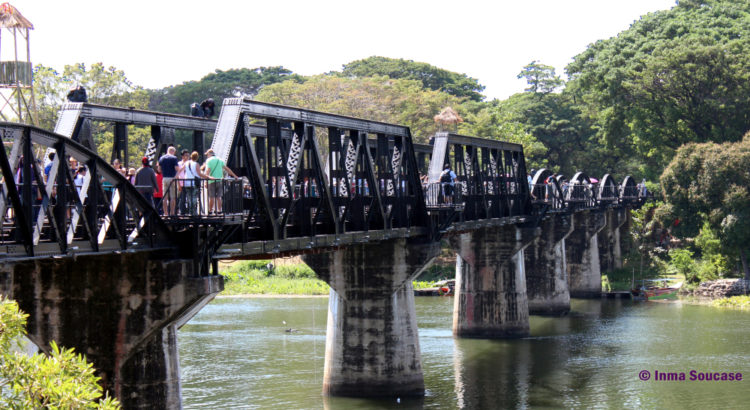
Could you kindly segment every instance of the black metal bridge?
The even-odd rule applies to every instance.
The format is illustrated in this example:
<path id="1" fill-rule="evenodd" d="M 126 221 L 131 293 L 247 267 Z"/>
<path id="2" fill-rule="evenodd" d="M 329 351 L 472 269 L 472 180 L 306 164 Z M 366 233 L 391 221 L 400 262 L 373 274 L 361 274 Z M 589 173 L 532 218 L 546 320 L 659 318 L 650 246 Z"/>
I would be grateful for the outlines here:
<path id="1" fill-rule="evenodd" d="M 218 122 L 200 118 L 79 103 L 65 104 L 54 132 L 18 124 L 0 123 L 2 141 L 13 146 L 0 154 L 2 172 L 0 258 L 46 258 L 77 254 L 161 249 L 178 257 L 194 258 L 197 270 L 207 275 L 218 259 L 264 258 L 334 249 L 352 244 L 421 236 L 436 240 L 443 234 L 496 225 L 534 223 L 549 214 L 613 207 L 638 207 L 644 199 L 631 176 L 619 183 L 609 174 L 597 180 L 579 172 L 569 180 L 542 169 L 529 179 L 521 145 L 439 132 L 428 145 L 415 144 L 408 127 L 237 98 L 225 100 Z M 193 131 L 193 149 L 202 153 L 204 134 L 214 132 L 211 148 L 242 179 L 220 182 L 225 208 L 211 215 L 205 204 L 209 181 L 177 181 L 173 183 L 196 183 L 198 204 L 180 208 L 180 214 L 164 218 L 122 175 L 96 153 L 91 134 L 91 120 L 113 125 L 114 145 L 111 157 L 127 160 L 127 126 L 151 127 L 151 137 L 146 156 L 153 162 L 173 138 L 175 129 Z M 88 169 L 82 180 L 74 178 L 67 163 L 71 157 Z M 57 153 L 48 173 L 36 158 L 53 150 Z M 439 180 L 446 163 L 457 176 L 449 183 Z"/>

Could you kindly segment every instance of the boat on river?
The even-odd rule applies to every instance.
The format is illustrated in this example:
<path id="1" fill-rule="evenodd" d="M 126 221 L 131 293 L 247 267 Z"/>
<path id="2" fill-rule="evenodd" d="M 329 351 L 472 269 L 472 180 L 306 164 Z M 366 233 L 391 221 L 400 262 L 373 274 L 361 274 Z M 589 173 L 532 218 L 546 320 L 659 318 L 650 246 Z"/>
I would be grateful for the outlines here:
<path id="1" fill-rule="evenodd" d="M 414 292 L 415 296 L 452 296 L 454 293 L 455 283 L 455 279 L 449 279 L 436 282 L 433 287 L 421 289 L 415 289 Z"/>
<path id="2" fill-rule="evenodd" d="M 632 297 L 636 300 L 649 300 L 672 299 L 676 298 L 677 294 L 683 283 L 682 281 L 670 284 L 670 281 L 674 281 L 674 279 L 664 278 L 659 279 L 643 279 L 635 283 L 631 290 Z"/>

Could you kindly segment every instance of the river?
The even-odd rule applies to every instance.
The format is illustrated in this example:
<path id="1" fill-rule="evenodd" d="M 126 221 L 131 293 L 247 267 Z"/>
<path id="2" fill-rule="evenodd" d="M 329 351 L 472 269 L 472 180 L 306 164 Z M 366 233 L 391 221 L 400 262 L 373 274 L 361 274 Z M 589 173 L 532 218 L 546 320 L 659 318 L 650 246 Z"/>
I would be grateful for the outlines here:
<path id="1" fill-rule="evenodd" d="M 514 340 L 455 339 L 451 333 L 453 299 L 444 297 L 417 297 L 416 304 L 426 395 L 421 400 L 376 400 L 323 397 L 321 393 L 328 298 L 218 298 L 208 305 L 178 332 L 184 408 L 189 409 L 260 408 L 311 409 L 463 408 L 476 409 L 544 407 L 655 408 L 747 408 L 750 404 L 750 312 L 681 303 L 636 302 L 616 300 L 573 300 L 571 314 L 557 318 L 531 316 L 531 337 Z M 743 381 L 690 381 L 691 372 L 741 372 Z M 657 373 L 684 373 L 686 381 L 654 381 Z M 650 373 L 649 381 L 638 379 L 644 369 Z M 299 331 L 287 333 L 288 327 Z"/>

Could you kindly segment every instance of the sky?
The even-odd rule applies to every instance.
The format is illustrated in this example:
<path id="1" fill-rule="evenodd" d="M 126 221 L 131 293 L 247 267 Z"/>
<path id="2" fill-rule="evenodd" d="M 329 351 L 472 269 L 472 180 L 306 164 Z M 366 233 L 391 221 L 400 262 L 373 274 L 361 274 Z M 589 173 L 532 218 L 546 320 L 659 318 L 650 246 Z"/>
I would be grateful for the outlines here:
<path id="1" fill-rule="evenodd" d="M 33 64 L 42 64 L 61 70 L 66 64 L 99 62 L 121 69 L 134 84 L 149 88 L 158 88 L 198 79 L 218 69 L 281 65 L 301 75 L 313 75 L 341 69 L 342 64 L 375 55 L 425 62 L 448 70 L 467 74 L 486 86 L 484 93 L 488 98 L 503 99 L 526 88 L 525 81 L 516 77 L 524 66 L 534 60 L 553 66 L 564 79 L 564 67 L 591 43 L 614 36 L 627 28 L 643 14 L 674 7 L 676 0 L 527 0 L 461 1 L 381 0 L 376 2 L 321 0 L 258 1 L 254 0 L 154 0 L 150 1 L 76 0 L 12 0 L 11 4 L 36 26 L 31 35 L 31 59 Z M 7 59 L 6 48 L 3 42 L 2 59 Z"/>

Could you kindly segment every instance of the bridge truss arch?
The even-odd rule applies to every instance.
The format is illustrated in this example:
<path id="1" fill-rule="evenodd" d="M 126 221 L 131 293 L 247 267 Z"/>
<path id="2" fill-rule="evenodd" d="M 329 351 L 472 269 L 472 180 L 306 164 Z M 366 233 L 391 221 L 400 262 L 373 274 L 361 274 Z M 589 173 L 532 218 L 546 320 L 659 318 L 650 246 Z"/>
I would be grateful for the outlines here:
<path id="1" fill-rule="evenodd" d="M 532 203 L 537 204 L 542 204 L 547 205 L 554 209 L 562 209 L 566 207 L 565 196 L 565 191 L 562 184 L 562 176 L 551 177 L 556 174 L 549 169 L 543 168 L 536 171 L 532 178 L 530 189 L 530 194 L 532 199 Z"/>
<path id="2" fill-rule="evenodd" d="M 0 136 L 4 143 L 13 142 L 10 157 L 5 150 L 0 150 L 0 168 L 3 180 L 0 196 L 0 216 L 3 220 L 0 234 L 0 258 L 23 258 L 175 247 L 170 230 L 155 210 L 127 179 L 91 150 L 67 137 L 34 127 L 13 123 L 0 123 Z M 44 151 L 50 147 L 57 152 L 46 177 L 40 161 L 35 160 L 35 153 Z M 86 167 L 85 177 L 76 182 L 67 162 L 71 158 Z"/>
<path id="3" fill-rule="evenodd" d="M 614 178 L 609 174 L 605 174 L 599 181 L 597 185 L 596 194 L 596 199 L 599 204 L 618 204 L 620 195 L 619 191 L 619 187 L 616 182 Z"/>

